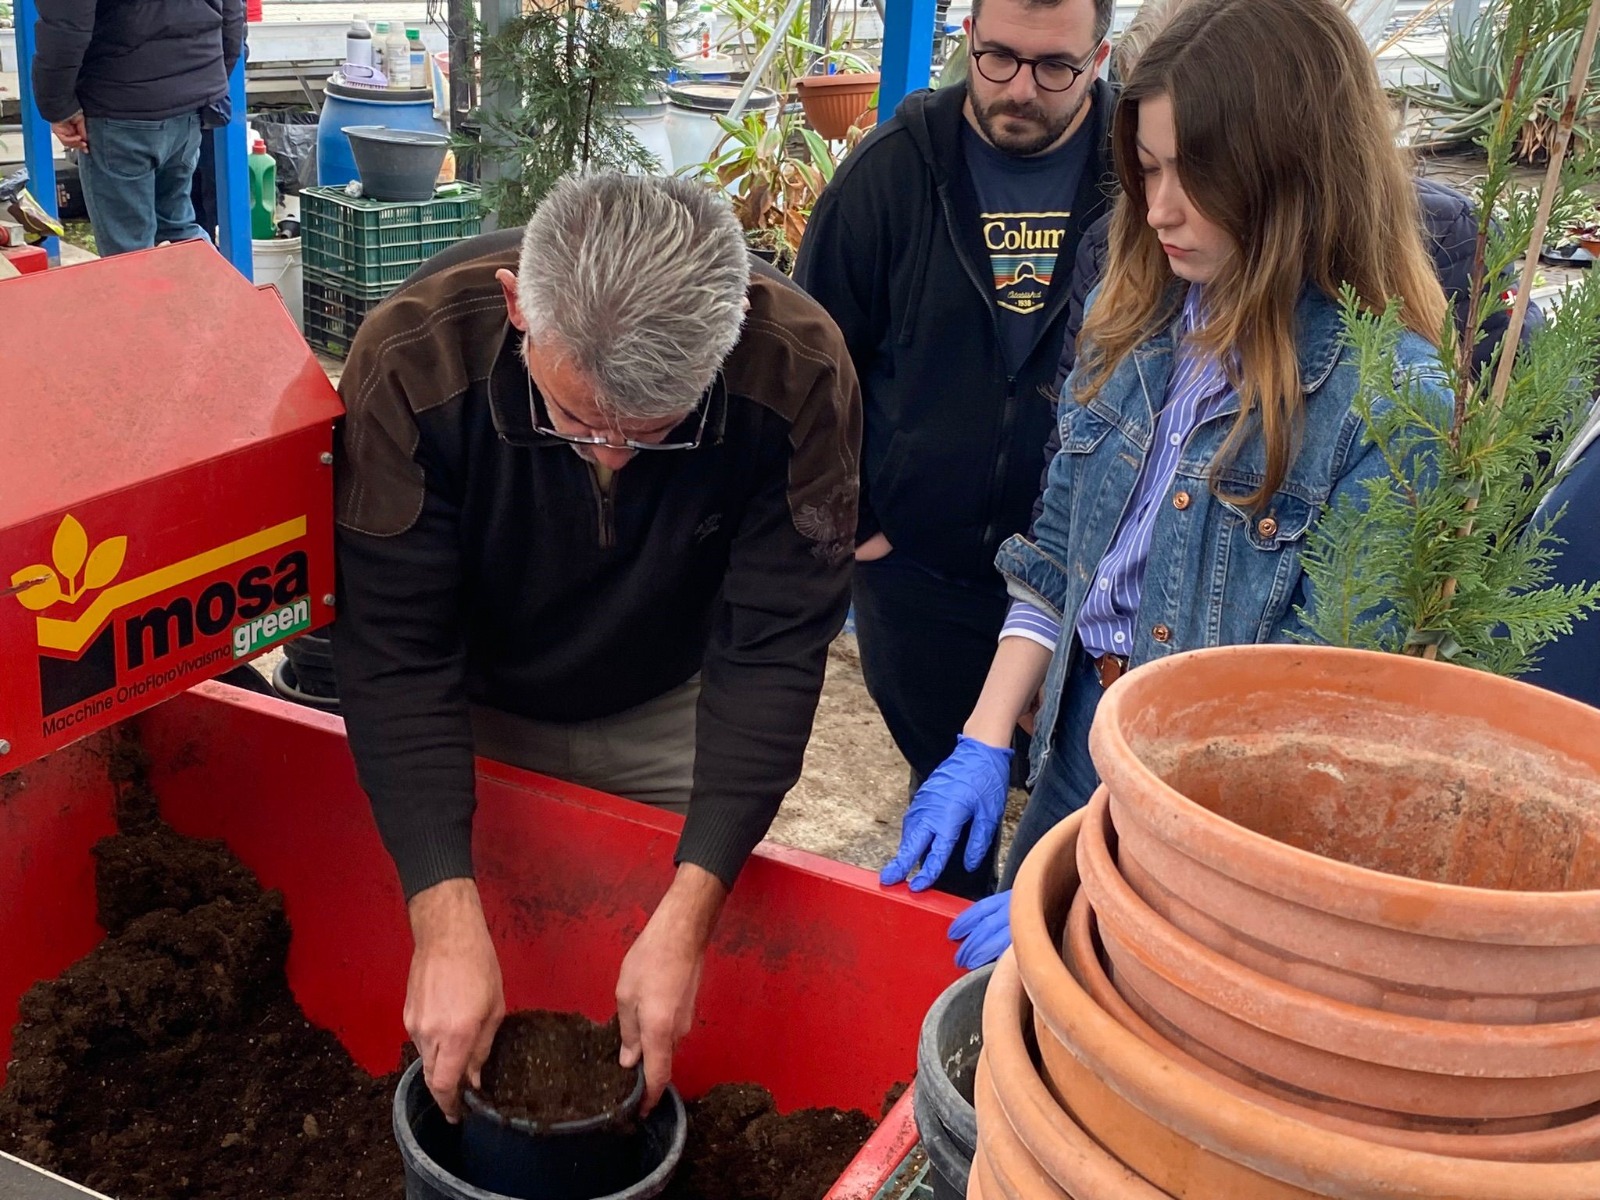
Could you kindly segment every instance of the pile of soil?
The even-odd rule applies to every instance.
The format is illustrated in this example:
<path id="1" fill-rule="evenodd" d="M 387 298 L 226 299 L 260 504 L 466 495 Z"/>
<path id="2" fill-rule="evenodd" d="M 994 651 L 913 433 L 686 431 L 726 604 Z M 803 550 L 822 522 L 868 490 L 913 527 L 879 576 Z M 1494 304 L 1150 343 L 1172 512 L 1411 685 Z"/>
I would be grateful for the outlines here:
<path id="1" fill-rule="evenodd" d="M 109 933 L 101 945 L 54 980 L 35 985 L 22 1000 L 6 1082 L 0 1093 L 0 1148 L 120 1200 L 395 1200 L 404 1194 L 402 1168 L 391 1125 L 391 1105 L 399 1074 L 374 1078 L 356 1066 L 333 1035 L 309 1024 L 293 999 L 284 971 L 290 933 L 280 893 L 266 890 L 221 842 L 185 838 L 160 822 L 136 745 L 122 744 L 111 764 L 120 833 L 95 847 L 99 919 Z M 874 1129 L 863 1112 L 816 1108 L 779 1116 L 770 1093 L 755 1085 L 721 1085 L 690 1105 L 686 1154 L 666 1200 L 820 1200 Z M 521 1069 L 484 1082 L 538 1101 L 527 1112 L 592 1114 L 631 1092 L 635 1075 L 616 1066 L 618 1031 L 572 1015 L 529 1013 L 509 1018 L 495 1049 Z M 554 1039 L 565 1039 L 568 1060 L 591 1065 L 548 1076 Z"/>
<path id="2" fill-rule="evenodd" d="M 509 1013 L 499 1028 L 482 1074 L 482 1098 L 503 1116 L 546 1125 L 617 1113 L 631 1097 L 639 1077 L 636 1069 L 623 1069 L 618 1062 L 622 1042 L 617 1018 L 602 1026 L 578 1014 L 532 1010 Z"/>
<path id="3" fill-rule="evenodd" d="M 663 1200 L 821 1200 L 873 1131 L 875 1123 L 862 1111 L 819 1108 L 778 1115 L 771 1092 L 754 1084 L 725 1084 L 714 1087 L 701 1098 L 688 1104 L 689 1129 L 684 1158 Z"/>
<path id="4" fill-rule="evenodd" d="M 0 1148 L 122 1200 L 363 1200 L 403 1196 L 401 1166 L 389 1115 L 396 1077 L 376 1079 L 356 1067 L 334 1036 L 309 1024 L 289 993 L 284 968 L 290 934 L 279 893 L 266 891 L 221 843 L 184 838 L 158 822 L 137 775 L 123 759 L 125 787 L 118 808 L 124 833 L 96 846 L 99 915 L 110 936 L 55 980 L 38 984 L 23 997 L 5 1089 L 0 1089 Z"/>

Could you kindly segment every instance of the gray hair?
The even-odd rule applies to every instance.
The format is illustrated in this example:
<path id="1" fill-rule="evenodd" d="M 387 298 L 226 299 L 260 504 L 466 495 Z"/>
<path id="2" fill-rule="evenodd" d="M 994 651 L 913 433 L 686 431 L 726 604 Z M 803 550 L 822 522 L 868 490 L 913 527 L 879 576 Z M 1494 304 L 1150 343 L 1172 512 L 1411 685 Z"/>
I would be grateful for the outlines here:
<path id="1" fill-rule="evenodd" d="M 1126 83 L 1131 76 L 1138 59 L 1147 47 L 1185 5 L 1186 0 L 1144 0 L 1135 16 L 1116 41 L 1111 56 L 1111 68 L 1113 76 L 1119 83 Z"/>
<path id="2" fill-rule="evenodd" d="M 740 337 L 750 268 L 743 232 L 724 197 L 691 180 L 605 173 L 564 179 L 543 200 L 527 226 L 522 243 L 517 284 L 518 302 L 534 338 L 551 340 L 596 387 L 598 403 L 618 419 L 648 421 L 691 411 Z"/>

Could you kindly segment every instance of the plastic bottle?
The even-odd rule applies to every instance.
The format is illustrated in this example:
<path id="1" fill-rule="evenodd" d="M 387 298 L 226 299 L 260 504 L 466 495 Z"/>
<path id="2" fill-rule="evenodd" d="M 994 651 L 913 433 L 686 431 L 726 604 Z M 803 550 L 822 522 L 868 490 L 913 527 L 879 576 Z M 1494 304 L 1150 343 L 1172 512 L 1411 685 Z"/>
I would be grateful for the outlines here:
<path id="1" fill-rule="evenodd" d="M 711 26 L 713 11 L 713 5 L 708 2 L 702 2 L 699 6 L 700 21 L 696 31 L 697 53 L 703 59 L 708 59 L 712 57 L 712 43 Z"/>
<path id="2" fill-rule="evenodd" d="M 260 240 L 271 240 L 276 230 L 276 162 L 267 152 L 264 140 L 257 138 L 253 143 L 248 162 L 252 238 Z"/>
<path id="3" fill-rule="evenodd" d="M 389 22 L 379 21 L 373 24 L 373 66 L 379 71 L 387 73 L 387 41 L 389 29 Z"/>
<path id="4" fill-rule="evenodd" d="M 372 34 L 366 20 L 358 15 L 353 20 L 346 36 L 346 56 L 345 60 L 348 65 L 370 67 L 374 66 Z"/>
<path id="5" fill-rule="evenodd" d="M 419 28 L 407 27 L 405 31 L 409 49 L 410 87 L 420 88 L 430 86 L 427 49 L 421 39 Z"/>
<path id="6" fill-rule="evenodd" d="M 411 58 L 410 47 L 403 27 L 391 24 L 385 44 L 385 61 L 389 89 L 405 89 L 411 87 Z"/>

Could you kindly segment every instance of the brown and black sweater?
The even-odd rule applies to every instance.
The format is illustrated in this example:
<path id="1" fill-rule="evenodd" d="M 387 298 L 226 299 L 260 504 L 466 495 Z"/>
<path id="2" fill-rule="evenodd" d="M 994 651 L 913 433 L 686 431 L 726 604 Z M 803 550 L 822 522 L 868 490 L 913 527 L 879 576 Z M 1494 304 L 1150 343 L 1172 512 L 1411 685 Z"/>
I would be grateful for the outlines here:
<path id="1" fill-rule="evenodd" d="M 692 800 L 676 860 L 702 866 L 730 886 L 799 774 L 824 674 L 826 650 L 847 612 L 862 414 L 855 375 L 841 336 L 821 307 L 780 276 L 753 273 L 744 332 L 706 398 L 708 424 L 697 450 L 636 455 L 602 496 L 591 468 L 566 444 L 534 433 L 527 375 L 494 271 L 517 268 L 515 249 L 466 260 L 410 283 L 368 318 L 355 342 L 339 389 L 348 409 L 337 465 L 339 597 L 335 650 L 340 694 L 356 765 L 408 898 L 438 881 L 472 875 L 473 745 L 468 705 L 481 704 L 546 721 L 577 721 L 622 712 L 702 674 Z M 698 412 L 667 440 L 692 440 Z"/>

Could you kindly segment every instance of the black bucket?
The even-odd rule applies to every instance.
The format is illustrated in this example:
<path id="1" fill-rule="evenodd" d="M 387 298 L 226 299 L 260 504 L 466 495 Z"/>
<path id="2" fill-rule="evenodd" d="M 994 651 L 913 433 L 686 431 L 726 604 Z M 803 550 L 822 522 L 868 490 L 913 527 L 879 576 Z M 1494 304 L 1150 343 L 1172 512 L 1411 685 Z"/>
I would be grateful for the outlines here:
<path id="1" fill-rule="evenodd" d="M 973 1099 L 975 1074 L 982 1043 L 982 1010 L 992 965 L 963 976 L 943 992 L 927 1013 L 919 1039 L 914 1109 L 920 1137 L 932 1167 L 930 1178 L 936 1200 L 964 1200 L 973 1157 L 977 1146 L 977 1130 Z"/>
<path id="2" fill-rule="evenodd" d="M 448 1124 L 425 1085 L 419 1060 L 405 1071 L 397 1089 L 393 1109 L 393 1126 L 404 1164 L 407 1200 L 522 1200 L 549 1195 L 538 1180 L 516 1191 L 493 1191 L 467 1183 L 463 1160 L 463 1126 Z M 677 1089 L 669 1087 L 661 1102 L 641 1124 L 637 1135 L 627 1144 L 625 1164 L 630 1183 L 609 1193 L 591 1193 L 580 1200 L 652 1200 L 666 1189 L 682 1157 L 687 1134 L 687 1113 Z"/>

